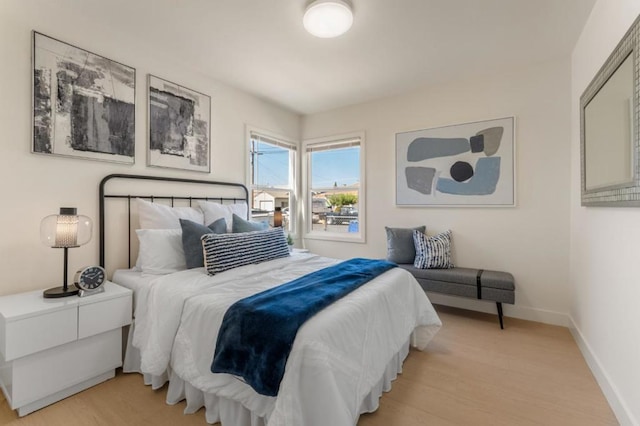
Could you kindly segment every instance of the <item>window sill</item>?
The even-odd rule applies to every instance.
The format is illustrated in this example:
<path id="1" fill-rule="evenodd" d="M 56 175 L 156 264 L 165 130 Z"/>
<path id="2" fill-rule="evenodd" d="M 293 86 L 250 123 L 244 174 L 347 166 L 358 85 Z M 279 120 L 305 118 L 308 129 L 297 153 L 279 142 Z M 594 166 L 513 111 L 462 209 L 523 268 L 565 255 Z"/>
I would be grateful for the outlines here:
<path id="1" fill-rule="evenodd" d="M 311 232 L 304 235 L 302 239 L 318 240 L 329 241 L 342 242 L 359 243 L 363 244 L 366 243 L 365 236 L 359 233 L 357 234 L 346 234 L 330 232 L 324 232 L 314 231 L 316 232 Z"/>

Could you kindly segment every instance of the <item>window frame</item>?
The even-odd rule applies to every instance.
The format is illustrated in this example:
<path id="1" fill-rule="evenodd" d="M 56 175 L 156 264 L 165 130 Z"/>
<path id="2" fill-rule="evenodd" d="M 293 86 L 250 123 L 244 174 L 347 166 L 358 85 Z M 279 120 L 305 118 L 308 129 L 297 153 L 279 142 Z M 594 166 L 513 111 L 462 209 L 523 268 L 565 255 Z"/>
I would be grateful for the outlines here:
<path id="1" fill-rule="evenodd" d="M 302 146 L 300 151 L 302 171 L 302 186 L 301 199 L 303 202 L 303 208 L 301 220 L 303 239 L 360 243 L 366 243 L 366 172 L 365 168 L 366 162 L 365 131 L 356 131 L 337 135 L 307 139 L 302 141 Z M 338 145 L 346 141 L 359 139 L 359 145 L 360 151 L 359 164 L 360 170 L 358 196 L 358 233 L 344 233 L 321 231 L 314 231 L 312 220 L 312 203 L 313 198 L 311 194 L 311 156 L 308 147 L 315 145 L 322 145 L 327 146 L 334 145 Z"/>
<path id="2" fill-rule="evenodd" d="M 291 225 L 288 229 L 284 229 L 285 233 L 289 234 L 293 239 L 297 238 L 299 226 L 298 203 L 298 192 L 300 153 L 299 155 L 300 145 L 299 141 L 283 136 L 271 131 L 252 126 L 246 125 L 246 175 L 245 180 L 249 193 L 250 203 L 248 207 L 250 216 L 253 204 L 253 190 L 267 190 L 272 188 L 257 185 L 254 186 L 252 180 L 252 139 L 256 138 L 261 138 L 264 143 L 274 142 L 276 146 L 291 150 L 290 155 L 293 161 L 292 167 L 289 171 L 290 184 L 289 209 L 289 220 Z"/>

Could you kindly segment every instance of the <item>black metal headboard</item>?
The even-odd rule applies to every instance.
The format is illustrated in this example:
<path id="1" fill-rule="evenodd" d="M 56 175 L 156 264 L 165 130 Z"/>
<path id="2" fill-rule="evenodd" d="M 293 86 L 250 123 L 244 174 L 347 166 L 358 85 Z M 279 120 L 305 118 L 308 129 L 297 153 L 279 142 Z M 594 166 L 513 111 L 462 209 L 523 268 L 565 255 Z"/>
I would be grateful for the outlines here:
<path id="1" fill-rule="evenodd" d="M 124 199 L 127 203 L 127 211 L 128 221 L 127 225 L 128 233 L 128 251 L 129 267 L 131 267 L 131 200 L 137 198 L 148 199 L 152 201 L 157 200 L 170 200 L 172 207 L 175 200 L 180 200 L 184 202 L 188 201 L 190 207 L 194 200 L 215 201 L 220 203 L 231 202 L 236 203 L 244 201 L 247 205 L 248 216 L 250 216 L 249 193 L 245 185 L 238 183 L 178 178 L 126 174 L 111 174 L 102 179 L 99 186 L 99 247 L 100 265 L 105 268 L 105 211 L 107 199 Z M 148 193 L 142 194 L 134 194 L 108 193 L 106 188 L 107 183 L 117 179 L 121 180 L 142 181 L 154 181 L 202 185 L 207 185 L 219 188 L 237 188 L 239 197 L 219 196 L 215 194 L 203 196 L 190 196 L 182 194 L 178 195 L 157 195 Z"/>

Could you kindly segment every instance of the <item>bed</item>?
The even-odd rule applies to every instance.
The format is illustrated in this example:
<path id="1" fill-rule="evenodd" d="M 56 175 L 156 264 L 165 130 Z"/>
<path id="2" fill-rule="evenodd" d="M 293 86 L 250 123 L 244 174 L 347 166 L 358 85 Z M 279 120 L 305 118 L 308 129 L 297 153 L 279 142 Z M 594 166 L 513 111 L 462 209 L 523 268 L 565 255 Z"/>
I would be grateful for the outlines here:
<path id="1" fill-rule="evenodd" d="M 302 425 L 354 425 L 361 413 L 376 411 L 381 393 L 390 390 L 392 382 L 401 371 L 403 362 L 411 346 L 423 350 L 442 325 L 426 295 L 412 275 L 401 268 L 392 268 L 319 312 L 301 326 L 294 340 L 277 396 L 261 395 L 237 376 L 210 372 L 219 328 L 229 307 L 239 300 L 341 262 L 312 254 L 296 254 L 230 269 L 212 276 L 202 266 L 159 274 L 149 274 L 132 265 L 136 250 L 134 237 L 138 219 L 133 207 L 136 198 L 170 201 L 170 209 L 180 199 L 190 208 L 194 203 L 218 203 L 224 206 L 248 203 L 248 191 L 242 185 L 205 181 L 153 178 L 131 175 L 110 175 L 100 184 L 100 262 L 114 261 L 115 265 L 108 267 L 113 281 L 134 290 L 134 319 L 126 347 L 124 371 L 144 374 L 145 383 L 157 389 L 168 382 L 167 403 L 173 404 L 186 399 L 185 415 L 205 407 L 207 423 L 221 422 L 223 426 Z M 167 195 L 167 182 L 183 193 L 187 187 L 195 186 L 207 195 Z M 160 181 L 160 195 L 154 195 L 135 184 Z M 124 203 L 124 213 L 113 214 L 106 204 L 114 199 Z M 221 191 L 240 191 L 239 195 L 217 195 Z"/>

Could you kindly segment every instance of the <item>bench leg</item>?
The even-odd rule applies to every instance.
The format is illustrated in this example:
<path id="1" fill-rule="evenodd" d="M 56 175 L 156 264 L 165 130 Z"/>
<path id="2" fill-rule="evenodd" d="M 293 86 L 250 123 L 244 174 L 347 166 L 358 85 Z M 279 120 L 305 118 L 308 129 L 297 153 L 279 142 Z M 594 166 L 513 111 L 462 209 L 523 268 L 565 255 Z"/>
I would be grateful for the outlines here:
<path id="1" fill-rule="evenodd" d="M 503 316 L 502 303 L 500 302 L 496 302 L 499 319 L 501 329 L 504 329 L 503 324 Z"/>

